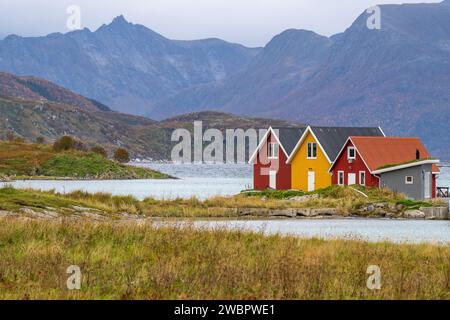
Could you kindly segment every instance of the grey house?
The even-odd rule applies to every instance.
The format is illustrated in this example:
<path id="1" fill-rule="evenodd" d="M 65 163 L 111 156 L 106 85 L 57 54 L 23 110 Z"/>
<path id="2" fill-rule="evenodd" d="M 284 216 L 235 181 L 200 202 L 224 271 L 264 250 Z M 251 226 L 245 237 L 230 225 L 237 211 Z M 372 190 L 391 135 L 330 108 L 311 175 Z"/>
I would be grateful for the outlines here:
<path id="1" fill-rule="evenodd" d="M 380 176 L 380 188 L 388 188 L 393 191 L 406 194 L 408 198 L 415 200 L 430 199 L 433 197 L 433 191 L 435 187 L 433 184 L 433 171 L 432 167 L 433 163 L 439 163 L 435 160 L 428 160 L 410 164 L 399 168 L 398 166 L 374 171 L 373 174 Z"/>

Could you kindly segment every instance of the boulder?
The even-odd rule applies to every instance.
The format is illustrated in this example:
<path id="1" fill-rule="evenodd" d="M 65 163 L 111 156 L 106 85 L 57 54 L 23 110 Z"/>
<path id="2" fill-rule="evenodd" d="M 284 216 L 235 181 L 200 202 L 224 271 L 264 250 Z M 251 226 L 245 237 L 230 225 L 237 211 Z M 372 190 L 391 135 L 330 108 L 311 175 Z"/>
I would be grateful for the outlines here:
<path id="1" fill-rule="evenodd" d="M 404 212 L 404 217 L 410 219 L 424 219 L 425 217 L 425 213 L 419 210 L 408 210 Z"/>
<path id="2" fill-rule="evenodd" d="M 311 209 L 310 217 L 311 216 L 332 216 L 339 215 L 339 213 L 337 209 L 335 208 L 320 208 L 318 209 Z"/>
<path id="3" fill-rule="evenodd" d="M 311 213 L 311 209 L 309 208 L 298 208 L 297 211 L 297 215 L 300 216 L 306 217 L 310 217 L 312 216 Z"/>
<path id="4" fill-rule="evenodd" d="M 389 207 L 389 203 L 384 202 L 382 203 L 376 203 L 372 205 L 377 209 L 384 209 Z"/>

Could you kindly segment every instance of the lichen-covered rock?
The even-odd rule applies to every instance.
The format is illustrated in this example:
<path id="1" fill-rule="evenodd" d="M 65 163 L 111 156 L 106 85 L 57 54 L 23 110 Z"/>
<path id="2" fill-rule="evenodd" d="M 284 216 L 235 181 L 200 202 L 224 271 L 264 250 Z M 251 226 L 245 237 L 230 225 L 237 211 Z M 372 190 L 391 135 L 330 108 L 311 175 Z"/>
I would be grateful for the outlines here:
<path id="1" fill-rule="evenodd" d="M 419 210 L 408 210 L 404 212 L 404 217 L 410 219 L 424 219 L 425 217 L 425 213 Z"/>
<path id="2" fill-rule="evenodd" d="M 332 216 L 339 215 L 339 213 L 337 209 L 335 208 L 322 208 L 318 209 L 311 209 L 311 216 Z"/>

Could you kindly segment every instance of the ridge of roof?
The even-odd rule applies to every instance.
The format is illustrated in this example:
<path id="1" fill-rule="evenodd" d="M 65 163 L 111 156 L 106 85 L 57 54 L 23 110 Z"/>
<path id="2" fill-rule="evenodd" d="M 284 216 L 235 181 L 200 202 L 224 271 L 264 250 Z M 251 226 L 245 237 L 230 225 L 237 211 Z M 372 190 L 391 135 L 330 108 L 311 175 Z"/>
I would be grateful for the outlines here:
<path id="1" fill-rule="evenodd" d="M 338 155 L 341 148 L 350 136 L 360 135 L 365 136 L 373 136 L 384 137 L 384 133 L 380 127 L 334 127 L 312 126 L 308 126 L 302 137 L 299 141 L 288 159 L 287 163 L 290 163 L 306 137 L 306 133 L 309 131 L 317 142 L 330 163 L 333 163 Z"/>
<path id="2" fill-rule="evenodd" d="M 279 143 L 281 148 L 288 158 L 296 143 L 306 129 L 307 127 L 300 126 L 298 127 L 274 127 L 270 126 L 266 133 L 260 141 L 256 149 L 250 158 L 249 163 L 251 163 L 255 160 L 256 156 L 261 149 L 268 137 L 272 132 L 276 139 Z"/>

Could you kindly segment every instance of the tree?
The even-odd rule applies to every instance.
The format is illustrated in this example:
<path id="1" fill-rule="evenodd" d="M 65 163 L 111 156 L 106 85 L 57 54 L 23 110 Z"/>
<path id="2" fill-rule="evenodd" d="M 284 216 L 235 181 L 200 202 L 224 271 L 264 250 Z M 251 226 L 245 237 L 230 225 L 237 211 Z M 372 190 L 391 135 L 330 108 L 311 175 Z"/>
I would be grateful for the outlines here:
<path id="1" fill-rule="evenodd" d="M 14 142 L 15 138 L 15 134 L 12 132 L 8 132 L 6 138 L 8 142 Z"/>
<path id="2" fill-rule="evenodd" d="M 91 152 L 101 155 L 102 157 L 107 158 L 107 156 L 108 156 L 106 151 L 103 147 L 99 146 L 95 146 L 91 148 Z"/>
<path id="3" fill-rule="evenodd" d="M 75 144 L 75 140 L 72 137 L 68 136 L 64 136 L 54 142 L 53 149 L 58 152 L 63 151 L 74 149 Z"/>
<path id="4" fill-rule="evenodd" d="M 73 149 L 81 151 L 87 151 L 87 149 L 84 144 L 84 143 L 78 140 L 75 140 L 73 147 Z"/>
<path id="5" fill-rule="evenodd" d="M 45 142 L 45 138 L 41 136 L 40 136 L 36 138 L 36 143 L 39 144 L 44 144 Z"/>
<path id="6" fill-rule="evenodd" d="M 114 159 L 119 162 L 122 163 L 126 163 L 130 161 L 130 156 L 128 152 L 128 151 L 123 148 L 119 148 L 115 151 L 114 155 Z"/>

